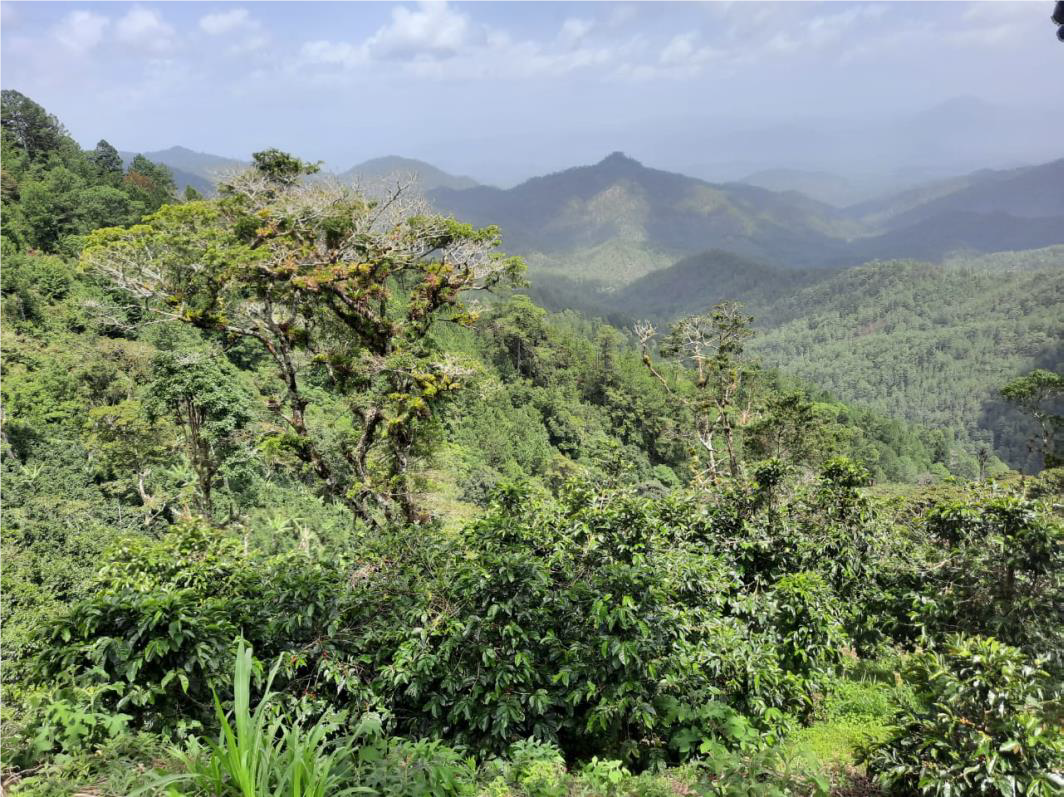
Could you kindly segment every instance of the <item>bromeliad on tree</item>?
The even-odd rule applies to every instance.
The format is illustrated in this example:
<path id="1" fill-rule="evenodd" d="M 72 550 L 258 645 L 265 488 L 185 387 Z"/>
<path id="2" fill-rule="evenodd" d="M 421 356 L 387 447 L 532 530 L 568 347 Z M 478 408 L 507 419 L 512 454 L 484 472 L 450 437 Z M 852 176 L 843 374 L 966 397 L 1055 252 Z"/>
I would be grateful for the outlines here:
<path id="1" fill-rule="evenodd" d="M 487 289 L 521 274 L 522 261 L 498 253 L 499 231 L 493 227 L 479 229 L 433 213 L 402 184 L 377 197 L 334 182 L 305 180 L 318 167 L 274 150 L 256 153 L 254 167 L 223 185 L 221 199 L 168 206 L 129 229 L 111 228 L 94 231 L 84 251 L 83 262 L 159 314 L 219 334 L 228 341 L 248 337 L 264 347 L 275 365 L 283 398 L 275 406 L 283 423 L 273 442 L 296 456 L 329 497 L 342 500 L 367 522 L 419 519 L 411 477 L 412 465 L 425 451 L 437 408 L 460 386 L 463 369 L 435 348 L 430 331 L 440 321 L 469 326 L 477 316 L 462 300 L 464 292 Z M 310 375 L 329 380 L 346 398 L 351 427 L 339 436 L 315 424 L 307 382 Z"/>

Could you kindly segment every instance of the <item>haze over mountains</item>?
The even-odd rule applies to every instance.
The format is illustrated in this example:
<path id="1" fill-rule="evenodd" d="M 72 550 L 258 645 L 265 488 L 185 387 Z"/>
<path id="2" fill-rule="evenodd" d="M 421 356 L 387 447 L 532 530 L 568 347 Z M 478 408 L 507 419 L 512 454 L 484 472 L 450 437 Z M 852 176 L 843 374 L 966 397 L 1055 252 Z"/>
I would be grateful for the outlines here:
<path id="1" fill-rule="evenodd" d="M 852 188 L 829 174 L 783 169 L 751 175 L 747 181 L 712 183 L 682 174 L 650 168 L 617 151 L 596 163 L 534 178 L 508 189 L 479 184 L 473 178 L 449 173 L 421 160 L 390 156 L 368 160 L 335 175 L 344 182 L 411 176 L 439 210 L 479 225 L 495 224 L 502 227 L 506 249 L 527 256 L 532 272 L 622 285 L 700 253 L 718 250 L 779 267 L 797 269 L 842 267 L 875 259 L 907 257 L 936 261 L 957 252 L 981 253 L 1039 248 L 1064 243 L 1064 159 L 1007 170 L 985 169 L 839 207 L 795 190 L 772 190 L 803 179 L 820 196 L 834 191 L 836 200 Z M 174 147 L 145 155 L 172 168 L 180 190 L 186 185 L 208 194 L 215 179 L 247 164 L 238 160 Z"/>
<path id="2" fill-rule="evenodd" d="M 458 190 L 472 188 L 479 185 L 477 181 L 470 177 L 450 174 L 424 161 L 396 156 L 388 156 L 372 159 L 356 165 L 336 176 L 346 182 L 361 179 L 374 179 L 411 176 L 416 179 L 418 188 L 424 192 L 439 188 L 445 188 Z"/>
<path id="3" fill-rule="evenodd" d="M 1064 242 L 1064 160 L 1005 172 L 985 171 L 841 210 L 794 191 L 779 192 L 741 183 L 714 184 L 682 175 L 649 168 L 616 152 L 593 166 L 579 167 L 531 180 L 508 190 L 484 187 L 462 190 L 438 189 L 429 194 L 440 209 L 479 224 L 500 224 L 508 247 L 531 256 L 531 264 L 541 269 L 615 284 L 628 282 L 658 268 L 663 257 L 682 258 L 715 248 L 789 268 L 844 266 L 884 257 L 913 257 L 938 260 L 954 252 L 988 252 L 1042 247 Z M 632 265 L 632 253 L 642 254 L 644 266 Z"/>

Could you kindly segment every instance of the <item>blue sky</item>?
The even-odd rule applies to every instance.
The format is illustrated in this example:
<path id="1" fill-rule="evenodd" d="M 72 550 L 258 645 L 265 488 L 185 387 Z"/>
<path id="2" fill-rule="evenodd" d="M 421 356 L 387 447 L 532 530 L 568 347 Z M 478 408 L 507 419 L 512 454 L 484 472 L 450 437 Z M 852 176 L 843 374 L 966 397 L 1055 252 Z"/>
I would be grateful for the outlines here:
<path id="1" fill-rule="evenodd" d="M 449 169 L 504 180 L 596 159 L 616 148 L 668 169 L 726 160 L 773 164 L 767 149 L 780 148 L 780 165 L 828 167 L 827 146 L 790 150 L 785 142 L 828 130 L 850 130 L 858 137 L 956 97 L 1035 130 L 989 136 L 969 156 L 1006 162 L 1044 157 L 1062 133 L 1040 129 L 1054 119 L 1064 122 L 1064 51 L 1048 21 L 1052 2 L 852 3 L 313 3 L 2 3 L 2 84 L 30 95 L 60 117 L 74 136 L 88 146 L 105 137 L 121 149 L 148 151 L 176 144 L 240 158 L 261 147 L 279 146 L 339 168 L 383 153 L 422 157 Z M 908 149 L 891 166 L 916 166 Z M 980 136 L 980 130 L 950 132 L 948 123 L 940 135 Z"/>

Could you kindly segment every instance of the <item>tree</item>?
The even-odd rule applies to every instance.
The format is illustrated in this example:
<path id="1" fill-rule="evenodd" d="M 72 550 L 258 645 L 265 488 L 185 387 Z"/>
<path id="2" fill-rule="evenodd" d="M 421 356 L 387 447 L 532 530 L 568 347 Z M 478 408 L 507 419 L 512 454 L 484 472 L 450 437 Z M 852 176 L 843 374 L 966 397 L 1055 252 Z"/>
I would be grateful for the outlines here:
<path id="1" fill-rule="evenodd" d="M 135 205 L 126 192 L 109 185 L 95 185 L 82 189 L 78 194 L 80 228 L 85 231 L 105 226 L 124 225 L 136 218 L 134 211 Z"/>
<path id="2" fill-rule="evenodd" d="M 519 295 L 511 298 L 492 313 L 488 329 L 498 343 L 502 362 L 518 376 L 542 384 L 542 367 L 537 361 L 537 347 L 546 341 L 547 336 L 545 326 L 546 311 L 534 304 L 528 297 Z"/>
<path id="3" fill-rule="evenodd" d="M 80 208 L 79 198 L 85 182 L 76 174 L 62 165 L 45 172 L 42 179 L 24 180 L 20 190 L 20 198 L 23 221 L 27 230 L 27 244 L 52 252 L 63 237 L 77 233 L 80 229 Z"/>
<path id="4" fill-rule="evenodd" d="M 741 475 L 739 444 L 736 431 L 752 419 L 750 405 L 744 409 L 739 406 L 753 373 L 751 366 L 743 360 L 744 343 L 753 334 L 750 328 L 752 318 L 742 313 L 741 303 L 727 302 L 717 305 L 707 314 L 685 318 L 676 323 L 660 347 L 661 356 L 692 368 L 695 379 L 693 396 L 679 396 L 692 411 L 698 445 L 708 460 L 706 471 L 710 482 L 718 484 L 723 474 L 723 458 L 727 459 L 728 472 L 733 479 Z M 642 346 L 644 364 L 673 393 L 679 395 L 655 367 L 648 351 L 649 344 L 656 334 L 650 322 L 641 322 L 634 328 Z M 724 452 L 719 451 L 722 437 Z"/>
<path id="5" fill-rule="evenodd" d="M 91 409 L 88 414 L 89 448 L 98 458 L 101 465 L 114 476 L 117 483 L 124 488 L 134 487 L 145 511 L 144 522 L 147 526 L 167 508 L 165 498 L 149 489 L 149 482 L 153 471 L 166 463 L 170 453 L 172 436 L 168 434 L 165 425 L 150 417 L 139 401 L 129 399 L 114 405 L 106 405 Z M 132 479 L 122 479 L 120 475 L 132 472 Z"/>
<path id="6" fill-rule="evenodd" d="M 10 137 L 27 155 L 32 162 L 46 158 L 48 153 L 59 149 L 68 138 L 66 131 L 55 116 L 51 115 L 41 106 L 18 91 L 7 89 L 0 92 L 0 123 L 5 137 Z"/>
<path id="7" fill-rule="evenodd" d="M 148 212 L 153 212 L 166 204 L 174 201 L 176 196 L 176 188 L 171 171 L 164 165 L 155 163 L 141 155 L 136 155 L 132 161 L 124 179 L 125 186 L 133 198 L 142 202 Z"/>
<path id="8" fill-rule="evenodd" d="M 122 180 L 124 169 L 123 161 L 117 149 L 105 140 L 100 140 L 88 158 L 99 176 L 103 178 L 110 184 L 115 185 Z"/>
<path id="9" fill-rule="evenodd" d="M 234 369 L 219 356 L 211 353 L 194 351 L 183 355 L 165 352 L 156 357 L 152 367 L 152 381 L 149 387 L 150 404 L 169 413 L 183 431 L 186 455 L 196 474 L 199 509 L 209 519 L 213 513 L 212 493 L 221 470 L 241 448 L 243 431 L 251 419 L 249 398 L 236 381 Z"/>
<path id="10" fill-rule="evenodd" d="M 0 195 L 4 204 L 17 202 L 19 198 L 19 192 L 18 181 L 11 173 L 6 170 L 0 170 Z"/>
<path id="11" fill-rule="evenodd" d="M 792 391 L 784 394 L 774 395 L 768 399 L 765 414 L 750 426 L 750 437 L 754 450 L 766 457 L 797 464 L 805 462 L 814 455 L 815 445 L 814 438 L 818 425 L 813 405 L 801 391 Z"/>
<path id="12" fill-rule="evenodd" d="M 500 240 L 497 228 L 479 229 L 433 214 L 401 185 L 385 196 L 367 197 L 344 185 L 298 179 L 317 168 L 274 150 L 256 154 L 254 167 L 222 187 L 222 199 L 167 206 L 132 229 L 103 229 L 92 234 L 83 255 L 85 264 L 149 305 L 152 312 L 216 333 L 231 341 L 247 338 L 263 348 L 275 364 L 278 391 L 270 403 L 282 425 L 271 438 L 274 449 L 294 456 L 314 476 L 327 496 L 342 501 L 369 523 L 395 519 L 423 520 L 414 495 L 411 468 L 429 450 L 438 408 L 459 388 L 466 370 L 437 350 L 431 332 L 438 323 L 472 324 L 476 317 L 461 300 L 462 292 L 487 289 L 520 271 L 522 261 L 494 252 Z M 310 419 L 307 380 L 325 381 L 344 401 L 344 418 L 334 424 Z"/>
<path id="13" fill-rule="evenodd" d="M 1038 369 L 1025 376 L 1016 378 L 1005 386 L 1001 392 L 1003 397 L 1016 405 L 1032 417 L 1039 424 L 1041 452 L 1045 468 L 1054 467 L 1064 462 L 1056 453 L 1057 433 L 1064 428 L 1064 417 L 1058 411 L 1064 398 L 1064 376 L 1042 369 Z"/>

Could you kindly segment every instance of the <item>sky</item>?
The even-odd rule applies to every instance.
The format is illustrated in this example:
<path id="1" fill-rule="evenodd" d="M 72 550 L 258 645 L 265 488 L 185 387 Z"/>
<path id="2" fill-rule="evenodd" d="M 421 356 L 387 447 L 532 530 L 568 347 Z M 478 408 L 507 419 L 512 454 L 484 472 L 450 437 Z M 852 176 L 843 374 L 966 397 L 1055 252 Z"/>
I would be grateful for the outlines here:
<path id="1" fill-rule="evenodd" d="M 176 145 L 237 158 L 273 145 L 340 170 L 365 159 L 390 154 L 422 158 L 450 171 L 501 184 L 597 159 L 620 149 L 650 165 L 731 178 L 745 170 L 771 167 L 832 169 L 852 173 L 1006 166 L 1064 156 L 1064 48 L 1049 20 L 1053 2 L 812 2 L 372 3 L 310 2 L 34 3 L 0 2 L 0 82 L 41 102 L 86 147 L 104 137 L 122 150 L 149 151 Z"/>

